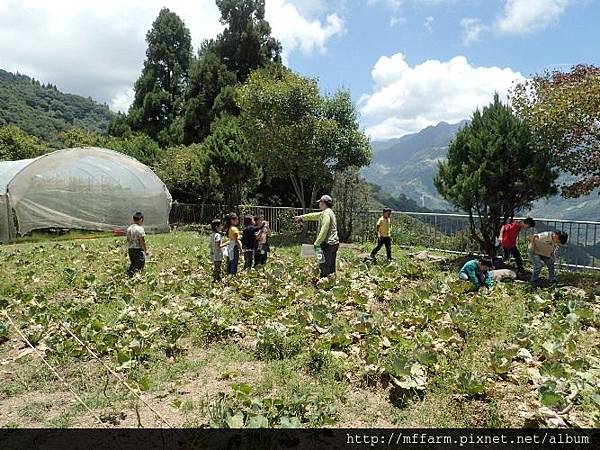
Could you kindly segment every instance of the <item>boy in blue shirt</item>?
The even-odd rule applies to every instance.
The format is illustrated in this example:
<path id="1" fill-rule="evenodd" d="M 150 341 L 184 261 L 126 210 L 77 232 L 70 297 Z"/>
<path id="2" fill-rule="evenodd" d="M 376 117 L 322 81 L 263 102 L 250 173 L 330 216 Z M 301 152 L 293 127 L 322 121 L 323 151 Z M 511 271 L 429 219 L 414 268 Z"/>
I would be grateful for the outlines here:
<path id="1" fill-rule="evenodd" d="M 492 288 L 493 282 L 488 270 L 493 269 L 493 262 L 489 259 L 481 259 L 479 260 L 475 259 L 473 260 L 467 261 L 459 271 L 459 278 L 464 281 L 470 281 L 477 291 L 482 285 L 488 288 Z"/>

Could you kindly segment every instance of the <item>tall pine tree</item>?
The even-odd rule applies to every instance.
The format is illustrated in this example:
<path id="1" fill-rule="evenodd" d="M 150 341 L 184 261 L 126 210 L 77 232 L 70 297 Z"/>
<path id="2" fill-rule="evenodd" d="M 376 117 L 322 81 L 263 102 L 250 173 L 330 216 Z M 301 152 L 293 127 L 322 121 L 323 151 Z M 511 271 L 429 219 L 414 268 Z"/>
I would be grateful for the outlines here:
<path id="1" fill-rule="evenodd" d="M 244 82 L 252 70 L 264 66 L 273 61 L 281 63 L 281 45 L 275 38 L 271 37 L 271 28 L 265 17 L 265 0 L 215 0 L 221 13 L 221 21 L 226 27 L 214 43 L 214 50 L 231 72 L 235 73 L 238 81 Z"/>
<path id="2" fill-rule="evenodd" d="M 263 67 L 273 62 L 281 63 L 281 44 L 271 36 L 271 27 L 265 19 L 265 0 L 216 0 L 221 13 L 221 21 L 225 26 L 224 31 L 214 40 L 205 42 L 190 70 L 189 84 L 185 97 L 186 102 L 183 123 L 184 143 L 200 142 L 209 134 L 211 123 L 224 114 L 236 116 L 239 112 L 234 99 L 234 87 L 238 81 L 243 84 L 252 70 Z"/>
<path id="3" fill-rule="evenodd" d="M 486 253 L 492 257 L 495 249 L 495 239 L 504 223 L 516 213 L 530 207 L 535 200 L 557 193 L 555 183 L 558 173 L 551 167 L 549 154 L 546 149 L 535 145 L 529 127 L 515 115 L 510 107 L 501 103 L 496 93 L 493 103 L 473 113 L 472 121 L 458 132 L 456 138 L 449 146 L 447 160 L 439 164 L 439 171 L 434 180 L 438 192 L 451 204 L 467 212 L 470 219 L 470 229 L 472 236 Z"/>
<path id="4" fill-rule="evenodd" d="M 146 39 L 148 46 L 145 63 L 140 77 L 135 84 L 135 97 L 128 116 L 128 121 L 133 131 L 142 131 L 165 146 L 175 144 L 182 140 L 182 127 L 183 95 L 187 84 L 188 74 L 192 58 L 192 49 L 190 33 L 182 20 L 167 8 L 163 8 L 147 34 Z"/>

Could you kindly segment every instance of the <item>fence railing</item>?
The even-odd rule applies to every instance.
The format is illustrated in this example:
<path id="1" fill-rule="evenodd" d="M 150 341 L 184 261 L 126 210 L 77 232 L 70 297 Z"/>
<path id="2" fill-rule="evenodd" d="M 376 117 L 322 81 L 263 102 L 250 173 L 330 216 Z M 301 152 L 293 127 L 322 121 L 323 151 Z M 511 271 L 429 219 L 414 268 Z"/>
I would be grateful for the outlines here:
<path id="1" fill-rule="evenodd" d="M 421 246 L 432 249 L 466 254 L 479 252 L 479 247 L 470 236 L 469 227 L 469 216 L 464 214 L 444 213 L 430 213 L 395 211 L 392 224 L 393 239 L 397 244 L 411 246 Z M 526 237 L 536 232 L 555 230 L 566 231 L 569 235 L 569 240 L 559 253 L 559 264 L 566 268 L 579 269 L 600 269 L 600 222 L 563 220 L 547 218 L 536 218 L 536 228 L 523 232 L 520 241 L 522 253 L 526 256 Z M 182 204 L 174 203 L 171 212 L 170 221 L 173 226 L 189 224 L 209 224 L 213 218 L 223 218 L 228 212 L 235 212 L 239 215 L 262 215 L 269 221 L 273 231 L 278 232 L 291 231 L 295 229 L 292 225 L 292 217 L 303 213 L 302 208 L 257 206 L 239 206 L 233 208 L 221 205 L 212 205 Z M 352 237 L 354 241 L 374 240 L 375 221 L 381 215 L 381 211 L 366 211 L 354 216 Z M 314 232 L 316 224 L 312 223 L 309 230 Z"/>
<path id="2" fill-rule="evenodd" d="M 230 206 L 211 204 L 202 205 L 198 204 L 189 204 L 173 203 L 170 215 L 170 223 L 172 227 L 184 225 L 197 224 L 209 225 L 213 219 L 217 218 L 223 220 L 227 214 L 234 212 L 240 217 L 243 225 L 243 217 L 247 215 L 262 216 L 268 221 L 272 230 L 277 233 L 287 231 L 294 229 L 292 225 L 294 216 L 301 215 L 305 211 L 301 208 L 287 207 L 255 206 L 250 206 L 242 205 L 234 207 Z M 309 223 L 309 231 L 314 231 L 317 224 Z"/>

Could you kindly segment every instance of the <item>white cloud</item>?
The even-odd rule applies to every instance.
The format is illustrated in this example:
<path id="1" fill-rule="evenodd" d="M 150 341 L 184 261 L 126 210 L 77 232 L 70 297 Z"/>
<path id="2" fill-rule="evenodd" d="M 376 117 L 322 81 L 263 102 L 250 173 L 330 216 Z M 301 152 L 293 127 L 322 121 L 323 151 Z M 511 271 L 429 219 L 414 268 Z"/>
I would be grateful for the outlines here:
<path id="1" fill-rule="evenodd" d="M 490 28 L 482 23 L 480 19 L 476 18 L 466 17 L 461 20 L 461 26 L 463 30 L 463 44 L 468 45 L 479 40 L 482 33 L 489 31 Z"/>
<path id="2" fill-rule="evenodd" d="M 314 52 L 324 52 L 327 40 L 336 35 L 341 34 L 345 31 L 344 27 L 344 23 L 341 17 L 334 13 L 327 16 L 324 22 L 316 19 L 310 20 L 300 14 L 296 6 L 283 0 L 269 0 L 266 9 L 266 18 L 271 24 L 273 35 L 277 37 L 281 42 L 284 49 L 284 59 L 287 59 L 288 55 L 294 51 L 299 50 L 307 54 Z"/>
<path id="3" fill-rule="evenodd" d="M 424 23 L 424 26 L 428 33 L 432 33 L 433 31 L 433 24 L 435 19 L 431 16 L 427 17 Z"/>
<path id="4" fill-rule="evenodd" d="M 401 26 L 406 24 L 407 22 L 406 18 L 402 17 L 398 17 L 394 15 L 393 14 L 390 18 L 390 27 L 396 27 L 394 26 L 399 25 Z"/>
<path id="5" fill-rule="evenodd" d="M 470 117 L 475 108 L 484 106 L 490 102 L 495 91 L 504 98 L 515 81 L 525 79 L 522 75 L 509 68 L 487 67 L 477 67 L 470 64 L 464 56 L 456 56 L 448 61 L 428 60 L 421 64 L 412 67 L 407 64 L 403 54 L 397 53 L 390 57 L 384 56 L 377 61 L 371 73 L 375 84 L 373 93 L 363 95 L 359 101 L 359 107 L 364 118 L 373 125 L 367 127 L 367 133 L 375 140 L 387 139 L 418 131 L 427 126 L 436 124 L 441 121 L 456 122 Z"/>
<path id="6" fill-rule="evenodd" d="M 383 4 L 389 8 L 393 11 L 397 11 L 400 7 L 402 4 L 402 0 L 368 0 L 368 5 Z"/>
<path id="7" fill-rule="evenodd" d="M 114 111 L 126 112 L 133 101 L 134 100 L 135 92 L 133 88 L 126 88 L 124 89 L 115 91 L 110 101 L 109 108 Z"/>
<path id="8" fill-rule="evenodd" d="M 215 37 L 223 28 L 219 21 L 220 15 L 214 0 L 103 0 L 57 0 L 49 1 L 27 0 L 0 0 L 0 68 L 11 71 L 17 71 L 56 85 L 64 91 L 92 97 L 107 104 L 115 110 L 125 110 L 132 100 L 131 89 L 141 70 L 146 50 L 145 36 L 162 7 L 166 6 L 180 16 L 190 30 L 195 50 L 204 39 Z M 302 4 L 303 10 L 315 9 L 325 0 L 267 0 L 266 15 L 271 22 L 274 36 L 281 40 L 288 56 L 293 51 L 311 52 L 324 50 L 328 39 L 343 31 L 343 20 L 332 13 L 322 21 L 306 18 L 292 4 Z"/>
<path id="9" fill-rule="evenodd" d="M 506 0 L 504 15 L 497 21 L 497 27 L 500 32 L 507 34 L 528 34 L 545 28 L 558 22 L 559 18 L 564 12 L 571 0 Z"/>

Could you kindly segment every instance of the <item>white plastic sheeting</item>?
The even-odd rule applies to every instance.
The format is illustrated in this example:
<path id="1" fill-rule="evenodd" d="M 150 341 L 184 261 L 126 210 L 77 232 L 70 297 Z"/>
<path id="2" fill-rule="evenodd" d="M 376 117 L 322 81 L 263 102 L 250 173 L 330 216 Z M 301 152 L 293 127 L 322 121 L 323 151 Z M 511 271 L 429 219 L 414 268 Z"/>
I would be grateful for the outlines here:
<path id="1" fill-rule="evenodd" d="M 0 162 L 0 241 L 4 242 L 14 237 L 14 232 L 24 234 L 36 229 L 59 228 L 94 230 L 112 230 L 117 227 L 127 227 L 135 211 L 141 211 L 145 217 L 144 226 L 148 232 L 168 231 L 171 196 L 163 182 L 146 166 L 134 159 L 114 151 L 92 147 L 61 150 L 31 160 Z M 12 231 L 13 223 L 17 224 Z"/>

